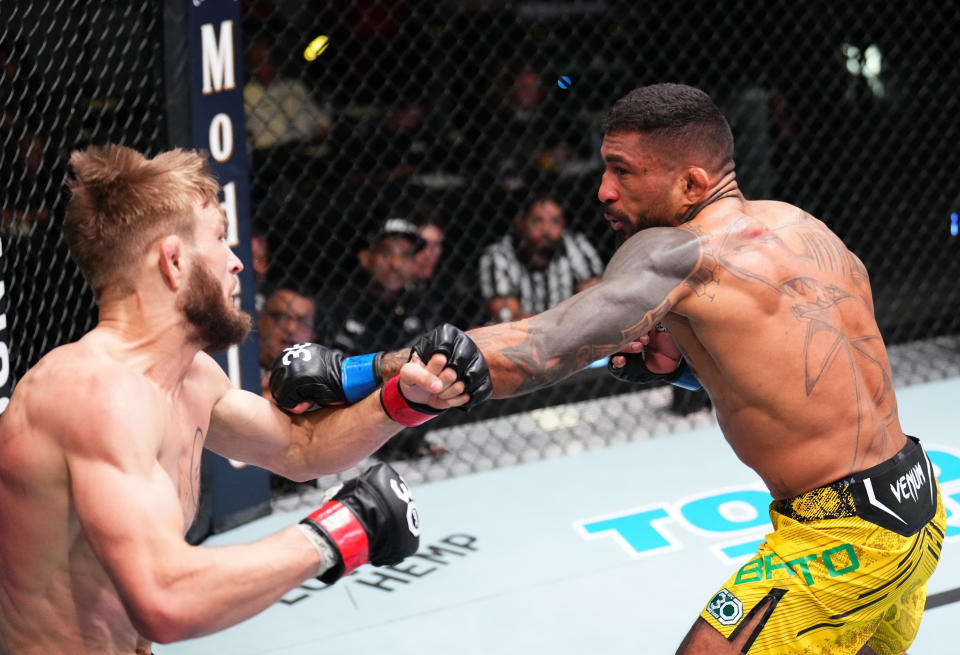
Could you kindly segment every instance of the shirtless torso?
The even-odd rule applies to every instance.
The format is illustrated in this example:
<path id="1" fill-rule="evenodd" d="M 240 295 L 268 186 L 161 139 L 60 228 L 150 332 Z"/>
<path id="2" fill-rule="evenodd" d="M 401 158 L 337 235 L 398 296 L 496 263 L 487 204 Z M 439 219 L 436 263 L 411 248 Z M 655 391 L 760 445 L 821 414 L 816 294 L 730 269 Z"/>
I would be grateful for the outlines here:
<path id="1" fill-rule="evenodd" d="M 874 317 L 872 294 L 865 266 L 822 222 L 786 202 L 745 200 L 736 181 L 732 132 L 708 95 L 685 85 L 663 84 L 637 88 L 616 102 L 602 123 L 604 170 L 598 191 L 604 218 L 623 240 L 598 283 L 537 316 L 469 331 L 488 362 L 496 398 L 517 395 L 547 386 L 609 355 L 614 376 L 643 352 L 647 373 L 674 373 L 682 357 L 709 394 L 722 432 L 740 459 L 760 476 L 775 499 L 769 510 L 773 527 L 751 564 L 760 574 L 735 574 L 708 603 L 678 652 L 688 655 L 746 652 L 756 639 L 757 652 L 900 653 L 910 644 L 919 624 L 927 580 L 936 566 L 945 513 L 921 446 L 901 431 L 887 353 Z M 924 488 L 901 507 L 901 497 L 878 498 L 888 487 L 908 473 Z M 800 566 L 822 552 L 849 554 L 844 566 L 822 565 L 808 571 Z M 902 576 L 895 590 L 866 601 L 896 575 Z M 917 545 L 923 538 L 932 540 L 927 552 Z"/>
<path id="2" fill-rule="evenodd" d="M 789 204 L 767 201 L 751 202 L 735 197 L 716 201 L 680 227 L 644 229 L 625 242 L 611 260 L 600 284 L 532 319 L 471 331 L 489 361 L 497 396 L 515 395 L 548 384 L 622 348 L 660 323 L 667 327 L 711 398 L 723 433 L 741 460 L 758 473 L 776 498 L 788 497 L 847 476 L 889 458 L 904 445 L 905 438 L 899 424 L 889 365 L 873 312 L 872 296 L 865 267 L 823 223 Z"/>
<path id="3" fill-rule="evenodd" d="M 264 397 L 234 388 L 218 364 L 201 350 L 185 349 L 179 357 L 147 340 L 133 343 L 99 327 L 77 342 L 52 350 L 17 385 L 0 427 L 0 654 L 117 654 L 150 653 L 151 641 L 169 642 L 216 632 L 260 612 L 317 571 L 317 550 L 294 525 L 255 542 L 227 547 L 191 547 L 183 538 L 198 508 L 200 455 L 205 446 L 220 454 L 300 479 L 338 471 L 376 450 L 398 427 L 380 411 L 376 393 L 348 409 L 319 410 L 303 416 L 289 416 Z M 414 368 L 419 377 L 428 369 Z"/>
<path id="4" fill-rule="evenodd" d="M 407 523 L 390 519 L 412 511 L 409 494 L 395 491 L 397 506 L 384 499 L 382 488 L 401 483 L 385 465 L 370 468 L 362 482 L 373 503 L 364 506 L 350 490 L 344 490 L 336 525 L 362 529 L 367 537 L 347 561 L 323 517 L 292 525 L 257 541 L 225 547 L 194 547 L 183 539 L 198 508 L 201 453 L 204 449 L 302 481 L 345 470 L 374 452 L 402 427 L 372 392 L 351 406 L 304 412 L 312 403 L 304 400 L 286 413 L 265 397 L 236 387 L 209 354 L 245 340 L 250 318 L 233 304 L 233 294 L 242 264 L 229 247 L 227 217 L 216 200 L 218 186 L 207 172 L 205 154 L 175 150 L 148 159 L 128 148 L 107 145 L 72 154 L 71 196 L 64 235 L 98 302 L 99 324 L 79 340 L 50 351 L 19 381 L 0 420 L 0 654 L 149 654 L 151 642 L 171 642 L 211 634 L 251 617 L 312 576 L 331 581 L 364 562 L 395 562 L 417 544 Z M 395 413 L 412 412 L 409 402 L 429 404 L 436 412 L 463 405 L 471 399 L 457 371 L 477 371 L 473 393 L 487 384 L 481 360 L 461 333 L 452 329 L 421 336 L 424 361 L 406 362 L 389 398 Z M 299 348 L 280 359 L 289 387 L 314 379 L 290 373 L 293 360 L 324 365 L 322 350 Z M 354 511 L 372 513 L 377 530 L 363 528 Z"/>
<path id="5" fill-rule="evenodd" d="M 743 212 L 705 214 L 703 226 L 696 220 L 683 227 L 699 237 L 701 261 L 664 321 L 710 394 L 721 429 L 738 456 L 761 476 L 775 498 L 788 497 L 834 481 L 888 459 L 904 445 L 886 352 L 875 320 L 869 280 L 863 264 L 820 221 L 787 204 L 772 202 L 747 202 Z"/>
<path id="6" fill-rule="evenodd" d="M 178 519 L 186 532 L 198 507 L 200 458 L 215 400 L 227 389 L 221 374 L 204 365 L 207 355 L 198 354 L 178 390 L 167 391 L 136 370 L 107 335 L 94 331 L 79 341 L 52 351 L 16 385 L 15 396 L 22 396 L 28 402 L 13 402 L 0 423 L 0 502 L 6 509 L 0 516 L 0 560 L 6 573 L 0 580 L 4 601 L 0 606 L 0 639 L 15 653 L 93 652 L 112 653 L 149 652 L 149 643 L 139 637 L 110 578 L 91 547 L 76 507 L 92 503 L 105 513 L 126 511 L 124 498 L 98 497 L 97 485 L 74 484 L 72 476 L 97 475 L 89 466 L 99 448 L 123 458 L 122 467 L 136 467 L 158 492 L 177 499 Z M 113 413 L 136 413 L 136 434 L 115 434 L 109 427 Z M 121 439 L 112 443 L 98 443 L 93 432 Z M 21 526 L 14 537 L 5 524 Z M 77 497 L 76 490 L 83 490 L 87 497 Z"/>

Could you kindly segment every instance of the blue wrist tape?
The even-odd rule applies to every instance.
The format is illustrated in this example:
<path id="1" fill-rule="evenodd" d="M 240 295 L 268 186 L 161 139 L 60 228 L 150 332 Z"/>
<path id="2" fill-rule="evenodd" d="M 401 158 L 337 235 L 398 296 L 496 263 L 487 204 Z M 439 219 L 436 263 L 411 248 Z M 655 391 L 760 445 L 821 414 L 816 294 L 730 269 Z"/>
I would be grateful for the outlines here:
<path id="1" fill-rule="evenodd" d="M 676 379 L 671 382 L 672 385 L 693 391 L 702 390 L 702 386 L 697 378 L 691 371 L 688 365 L 683 360 L 682 365 L 682 373 Z"/>
<path id="2" fill-rule="evenodd" d="M 343 359 L 341 366 L 341 377 L 344 394 L 350 403 L 354 403 L 362 399 L 374 391 L 379 385 L 378 375 L 374 368 L 374 361 L 379 353 L 370 353 Z"/>

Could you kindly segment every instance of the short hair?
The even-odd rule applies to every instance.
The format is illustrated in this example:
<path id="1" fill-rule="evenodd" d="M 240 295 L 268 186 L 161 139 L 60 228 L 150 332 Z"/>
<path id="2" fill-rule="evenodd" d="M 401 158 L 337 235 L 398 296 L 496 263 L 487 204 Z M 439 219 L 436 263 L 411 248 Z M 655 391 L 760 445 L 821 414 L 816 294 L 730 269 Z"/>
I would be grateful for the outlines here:
<path id="1" fill-rule="evenodd" d="M 308 298 L 315 299 L 319 292 L 319 285 L 314 275 L 308 266 L 301 265 L 283 269 L 272 267 L 268 269 L 260 291 L 266 303 L 279 291 L 286 290 Z"/>
<path id="2" fill-rule="evenodd" d="M 177 234 L 189 241 L 193 240 L 194 202 L 216 203 L 219 185 L 210 172 L 205 155 L 197 151 L 175 149 L 148 159 L 135 150 L 117 144 L 74 151 L 69 159 L 75 176 L 66 183 L 72 195 L 67 207 L 64 225 L 64 236 L 72 257 L 99 301 L 105 289 L 111 286 L 123 296 L 133 291 L 133 271 L 154 241 L 167 234 Z"/>
<path id="3" fill-rule="evenodd" d="M 517 215 L 517 219 L 526 219 L 536 205 L 547 203 L 553 203 L 560 207 L 566 219 L 566 213 L 562 204 L 555 193 L 549 187 L 535 187 L 531 192 L 527 200 L 520 205 Z"/>
<path id="4" fill-rule="evenodd" d="M 602 120 L 601 129 L 606 134 L 625 132 L 639 132 L 687 153 L 699 153 L 708 158 L 710 164 L 718 168 L 733 160 L 734 142 L 732 132 L 725 117 L 707 93 L 699 89 L 681 84 L 663 83 L 636 88 L 617 101 Z"/>

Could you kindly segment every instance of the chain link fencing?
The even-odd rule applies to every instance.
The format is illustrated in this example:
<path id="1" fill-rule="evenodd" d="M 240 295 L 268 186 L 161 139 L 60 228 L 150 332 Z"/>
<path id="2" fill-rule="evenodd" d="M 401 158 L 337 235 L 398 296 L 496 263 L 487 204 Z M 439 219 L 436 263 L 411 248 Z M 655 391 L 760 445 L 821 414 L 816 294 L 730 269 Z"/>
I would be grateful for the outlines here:
<path id="1" fill-rule="evenodd" d="M 615 243 L 598 210 L 600 119 L 611 103 L 636 86 L 661 81 L 692 83 L 710 93 L 728 116 L 736 137 L 738 178 L 748 198 L 775 198 L 796 204 L 825 221 L 866 264 L 874 287 L 877 320 L 899 366 L 916 372 L 914 379 L 956 374 L 960 265 L 956 212 L 960 211 L 957 40 L 960 6 L 923 0 L 906 6 L 874 2 L 732 2 L 577 0 L 554 2 L 352 0 L 247 0 L 242 3 L 253 248 L 261 304 L 256 335 L 267 363 L 278 346 L 308 338 L 358 352 L 399 347 L 440 320 L 470 328 L 495 319 L 480 287 L 484 248 L 506 237 L 519 239 L 515 220 L 535 194 L 547 189 L 564 211 L 567 233 L 581 233 L 605 262 Z M 159 3 L 0 1 L 3 210 L 3 273 L 12 304 L 8 311 L 14 381 L 49 348 L 75 338 L 94 324 L 92 301 L 62 247 L 63 181 L 69 151 L 89 143 L 120 142 L 154 153 L 165 148 Z M 662 388 L 638 392 L 590 368 L 553 388 L 434 420 L 430 432 L 407 431 L 383 457 L 408 460 L 415 480 L 440 478 L 711 422 L 703 397 Z M 381 247 L 376 237 L 391 217 L 437 227 L 444 241 L 432 275 L 427 276 L 429 245 L 416 256 Z"/>
<path id="2" fill-rule="evenodd" d="M 67 198 L 64 185 L 70 152 L 91 144 L 122 143 L 143 151 L 157 152 L 165 146 L 160 8 L 157 3 L 89 2 L 78 0 L 52 3 L 0 0 L 0 237 L 4 246 L 0 267 L 8 296 L 7 320 L 11 352 L 10 372 L 15 383 L 47 350 L 75 339 L 94 326 L 96 317 L 93 297 L 67 252 L 62 237 L 62 224 Z"/>

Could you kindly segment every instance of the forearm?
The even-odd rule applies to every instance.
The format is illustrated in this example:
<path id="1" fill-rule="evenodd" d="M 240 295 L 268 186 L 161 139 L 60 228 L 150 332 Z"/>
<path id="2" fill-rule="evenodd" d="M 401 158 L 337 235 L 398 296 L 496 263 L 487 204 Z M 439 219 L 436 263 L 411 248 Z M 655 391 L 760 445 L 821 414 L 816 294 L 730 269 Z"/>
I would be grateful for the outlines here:
<path id="1" fill-rule="evenodd" d="M 292 479 L 310 479 L 323 475 L 343 471 L 374 452 L 404 426 L 387 416 L 380 405 L 379 393 L 374 393 L 351 406 L 320 410 L 292 416 L 295 450 L 284 466 L 283 474 Z"/>
<path id="2" fill-rule="evenodd" d="M 649 331 L 670 309 L 670 301 L 663 298 L 642 298 L 623 293 L 616 285 L 596 285 L 529 319 L 481 327 L 467 332 L 483 354 L 490 372 L 494 399 L 521 395 L 557 382 L 581 370 L 590 364 L 616 352 L 624 345 Z"/>
<path id="3" fill-rule="evenodd" d="M 576 332 L 555 324 L 551 316 L 542 314 L 529 319 L 478 328 L 468 332 L 483 353 L 490 371 L 494 399 L 521 395 L 552 384 L 567 377 L 616 350 L 616 345 L 603 343 L 611 340 Z"/>
<path id="4" fill-rule="evenodd" d="M 135 626 L 146 637 L 154 641 L 167 642 L 199 637 L 222 630 L 254 616 L 276 602 L 291 589 L 316 575 L 321 563 L 318 551 L 294 525 L 262 540 L 242 545 L 218 547 L 197 547 L 185 545 L 164 551 L 161 560 L 146 568 L 133 582 L 138 588 L 133 597 L 145 598 L 144 588 L 152 590 L 151 597 L 128 606 Z"/>
<path id="5" fill-rule="evenodd" d="M 652 324 L 652 318 L 643 321 L 634 329 L 624 331 L 610 330 L 603 321 L 571 320 L 562 320 L 568 316 L 562 306 L 528 319 L 476 328 L 467 332 L 483 353 L 490 372 L 494 398 L 502 398 L 525 394 L 563 379 L 592 363 L 618 350 L 620 346 L 637 337 L 648 323 Z M 382 372 L 385 379 L 395 375 L 409 356 L 409 349 L 384 354 L 382 362 Z"/>
<path id="6" fill-rule="evenodd" d="M 398 375 L 403 364 L 410 360 L 411 348 L 405 348 L 399 350 L 386 353 L 382 356 L 381 363 L 381 374 L 383 379 L 387 380 Z"/>

